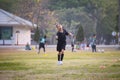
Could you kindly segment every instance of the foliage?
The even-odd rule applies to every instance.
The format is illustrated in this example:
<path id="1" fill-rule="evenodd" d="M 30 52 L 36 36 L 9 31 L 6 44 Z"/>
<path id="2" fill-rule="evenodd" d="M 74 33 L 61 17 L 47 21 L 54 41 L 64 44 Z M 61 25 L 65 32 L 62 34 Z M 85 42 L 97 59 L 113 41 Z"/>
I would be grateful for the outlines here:
<path id="1" fill-rule="evenodd" d="M 0 0 L 0 8 L 8 11 L 12 11 L 11 7 L 12 8 L 14 4 L 14 3 L 18 2 L 16 1 L 18 0 Z"/>
<path id="2" fill-rule="evenodd" d="M 112 31 L 119 29 L 117 25 L 118 25 L 118 23 L 116 17 L 118 14 L 118 0 L 13 0 L 0 0 L 0 7 L 6 10 L 13 11 L 16 15 L 20 16 L 37 24 L 38 27 L 44 32 L 46 32 L 47 29 L 47 35 L 52 36 L 56 33 L 54 32 L 49 32 L 54 30 L 54 24 L 57 22 L 59 22 L 65 26 L 63 27 L 65 27 L 75 34 L 77 34 L 78 27 L 77 26 L 78 24 L 82 24 L 84 27 L 83 26 L 84 32 L 84 36 L 88 38 L 91 34 L 96 33 L 98 37 L 101 37 L 103 35 L 110 35 Z"/>
<path id="3" fill-rule="evenodd" d="M 66 9 L 58 10 L 54 13 L 58 15 L 54 15 L 58 18 L 59 18 L 59 22 L 64 25 L 64 27 L 68 28 L 72 33 L 76 34 L 76 33 L 78 29 L 77 25 L 80 24 L 82 24 L 84 27 L 83 26 L 85 37 L 88 37 L 93 33 L 94 29 L 93 28 L 95 23 L 94 22 L 91 18 L 90 19 L 88 15 L 85 11 L 84 13 L 84 8 L 73 8 L 71 9 Z"/>
<path id="4" fill-rule="evenodd" d="M 50 0 L 49 2 L 49 6 L 46 8 L 49 8 L 51 10 L 58 10 L 66 8 L 67 9 L 72 8 L 76 8 L 85 6 L 89 1 L 90 0 Z"/>
<path id="5" fill-rule="evenodd" d="M 116 1 L 112 0 L 73 0 L 75 1 L 71 0 L 49 0 L 51 1 L 50 5 L 51 3 L 51 7 L 48 8 L 55 10 L 57 9 L 58 10 L 66 8 L 67 9 L 82 7 L 84 7 L 85 12 L 89 13 L 87 14 L 96 24 L 94 26 L 95 31 L 93 32 L 96 32 L 96 29 L 98 33 L 100 28 L 98 27 L 104 27 L 99 24 L 103 24 L 103 22 L 101 22 L 104 18 L 104 17 L 108 16 L 111 17 L 113 15 L 117 15 L 118 12 L 116 12 L 117 10 L 118 5 L 117 0 Z M 69 22 L 68 26 L 71 22 L 70 22 L 72 18 L 72 21 L 74 16 L 71 12 L 71 14 L 65 16 L 65 17 L 70 15 L 72 17 L 70 18 L 68 17 Z M 112 24 L 116 24 L 115 20 L 116 21 L 115 19 L 112 21 L 110 21 L 114 23 Z M 110 19 L 114 18 L 116 17 L 114 16 Z M 103 32 L 103 33 L 107 32 L 107 30 Z M 109 24 L 108 22 L 107 25 L 104 26 L 110 25 Z M 111 27 L 108 26 L 109 30 Z M 109 33 L 110 31 L 108 30 L 109 35 L 111 33 Z M 115 25 L 112 26 L 115 27 Z M 113 30 L 115 29 L 114 27 Z M 112 15 L 111 13 L 112 11 Z M 71 4 L 73 5 L 70 5 Z"/>
<path id="6" fill-rule="evenodd" d="M 84 32 L 83 28 L 81 24 L 80 24 L 76 26 L 78 27 L 78 29 L 76 37 L 76 39 L 79 43 L 80 42 L 84 41 Z"/>
<path id="7" fill-rule="evenodd" d="M 38 28 L 38 27 L 35 29 L 34 40 L 35 41 L 38 43 L 39 43 L 40 36 L 40 32 Z"/>

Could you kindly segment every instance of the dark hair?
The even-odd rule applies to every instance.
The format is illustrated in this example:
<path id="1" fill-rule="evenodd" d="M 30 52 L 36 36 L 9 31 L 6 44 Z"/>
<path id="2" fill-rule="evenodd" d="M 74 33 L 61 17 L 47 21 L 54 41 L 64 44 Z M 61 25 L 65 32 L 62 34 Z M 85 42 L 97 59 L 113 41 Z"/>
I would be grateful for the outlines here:
<path id="1" fill-rule="evenodd" d="M 43 37 L 46 38 L 46 35 Z"/>
<path id="2" fill-rule="evenodd" d="M 57 24 L 55 24 L 57 28 L 60 24 L 56 23 Z"/>
<path id="3" fill-rule="evenodd" d="M 96 34 L 93 34 L 93 36 L 96 36 Z"/>

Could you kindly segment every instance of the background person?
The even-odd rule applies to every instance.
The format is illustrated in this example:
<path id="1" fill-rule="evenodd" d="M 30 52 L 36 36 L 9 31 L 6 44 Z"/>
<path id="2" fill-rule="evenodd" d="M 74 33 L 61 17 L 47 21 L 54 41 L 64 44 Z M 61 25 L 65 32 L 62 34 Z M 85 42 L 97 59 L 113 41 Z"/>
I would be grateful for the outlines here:
<path id="1" fill-rule="evenodd" d="M 93 34 L 92 39 L 91 37 L 91 42 L 92 52 L 96 52 L 96 34 Z"/>
<path id="2" fill-rule="evenodd" d="M 31 48 L 28 42 L 25 46 L 25 50 L 31 50 Z"/>
<path id="3" fill-rule="evenodd" d="M 74 52 L 75 42 L 75 37 L 73 35 L 71 43 L 72 51 L 73 52 Z"/>
<path id="4" fill-rule="evenodd" d="M 38 55 L 40 53 L 40 49 L 43 48 L 44 54 L 46 52 L 45 49 L 46 40 L 46 36 L 42 37 L 41 36 L 40 41 L 38 51 Z"/>

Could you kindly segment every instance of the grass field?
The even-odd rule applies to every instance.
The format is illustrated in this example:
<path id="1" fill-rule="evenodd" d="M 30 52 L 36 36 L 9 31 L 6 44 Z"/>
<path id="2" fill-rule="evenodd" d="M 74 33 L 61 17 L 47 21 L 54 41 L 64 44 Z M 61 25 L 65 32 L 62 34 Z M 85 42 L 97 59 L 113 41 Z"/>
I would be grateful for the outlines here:
<path id="1" fill-rule="evenodd" d="M 37 54 L 35 50 L 30 51 L 12 50 L 0 50 L 0 80 L 120 80 L 120 49 L 119 51 L 115 50 L 107 50 L 103 53 L 91 53 L 91 51 L 79 51 L 72 53 L 71 51 L 67 50 L 66 50 L 64 59 L 63 64 L 64 65 L 58 65 L 57 62 L 57 52 L 54 50 L 56 49 L 47 49 L 47 56 L 44 55 L 42 51 L 41 52 L 40 54 Z"/>

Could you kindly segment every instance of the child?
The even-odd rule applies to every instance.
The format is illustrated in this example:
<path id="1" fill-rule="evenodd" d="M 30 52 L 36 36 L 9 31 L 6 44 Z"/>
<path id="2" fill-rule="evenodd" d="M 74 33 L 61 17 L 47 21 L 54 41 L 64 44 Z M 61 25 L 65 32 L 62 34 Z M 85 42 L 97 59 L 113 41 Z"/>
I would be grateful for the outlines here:
<path id="1" fill-rule="evenodd" d="M 56 35 L 56 39 L 58 40 L 57 46 L 58 56 L 58 64 L 60 65 L 64 63 L 62 63 L 64 56 L 64 52 L 66 44 L 66 35 L 71 35 L 72 37 L 72 34 L 67 32 L 65 29 L 63 29 L 62 25 L 58 24 L 57 26 L 56 24 L 56 27 L 58 31 Z"/>
<path id="2" fill-rule="evenodd" d="M 92 52 L 96 52 L 96 35 L 95 33 L 91 39 L 91 42 Z"/>
<path id="3" fill-rule="evenodd" d="M 29 43 L 28 42 L 25 46 L 25 50 L 31 50 Z"/>
<path id="4" fill-rule="evenodd" d="M 74 48 L 75 42 L 75 38 L 74 35 L 71 42 L 72 52 L 74 52 Z"/>
<path id="5" fill-rule="evenodd" d="M 42 47 L 45 54 L 45 46 L 46 40 L 46 36 L 45 36 L 41 38 L 40 39 L 39 47 L 38 54 L 40 53 L 40 50 Z"/>

